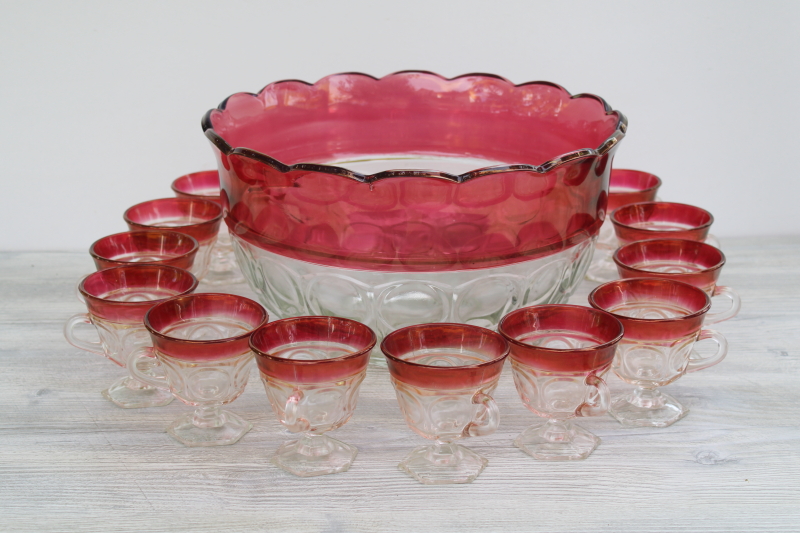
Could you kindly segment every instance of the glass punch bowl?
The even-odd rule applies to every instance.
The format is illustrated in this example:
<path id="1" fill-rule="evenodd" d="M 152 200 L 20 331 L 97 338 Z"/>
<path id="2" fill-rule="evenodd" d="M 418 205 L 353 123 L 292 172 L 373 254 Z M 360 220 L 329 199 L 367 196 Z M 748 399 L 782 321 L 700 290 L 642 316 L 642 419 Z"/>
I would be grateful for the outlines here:
<path id="1" fill-rule="evenodd" d="M 571 95 L 560 86 L 543 81 L 516 85 L 498 76 L 479 74 L 447 79 L 429 72 L 399 72 L 379 79 L 356 73 L 330 75 L 312 85 L 301 81 L 280 81 L 266 86 L 259 94 L 236 93 L 205 115 L 201 124 L 217 156 L 227 224 L 243 274 L 273 318 L 312 315 L 342 316 L 367 324 L 381 337 L 396 329 L 419 323 L 456 322 L 494 328 L 504 315 L 521 306 L 565 302 L 582 278 L 591 260 L 594 240 L 605 216 L 612 158 L 627 129 L 627 119 L 596 95 Z"/>

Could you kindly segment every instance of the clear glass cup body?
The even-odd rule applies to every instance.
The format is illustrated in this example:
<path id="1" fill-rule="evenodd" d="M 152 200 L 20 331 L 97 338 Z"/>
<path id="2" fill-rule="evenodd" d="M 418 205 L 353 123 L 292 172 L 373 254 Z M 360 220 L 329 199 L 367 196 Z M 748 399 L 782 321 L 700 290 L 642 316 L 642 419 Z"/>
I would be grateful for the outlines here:
<path id="1" fill-rule="evenodd" d="M 718 364 L 727 354 L 727 342 L 721 334 L 702 327 L 705 316 L 711 304 L 708 295 L 696 287 L 677 281 L 654 278 L 630 278 L 607 283 L 597 288 L 589 295 L 589 302 L 594 307 L 611 313 L 624 325 L 625 333 L 618 346 L 611 370 L 625 382 L 638 386 L 635 390 L 612 399 L 610 413 L 623 424 L 637 426 L 666 427 L 685 417 L 689 410 L 674 398 L 659 391 L 658 387 L 670 384 L 689 372 L 697 371 Z M 691 351 L 695 342 L 708 339 L 717 343 L 717 350 L 712 356 L 701 357 Z"/>
<path id="2" fill-rule="evenodd" d="M 85 277 L 78 285 L 79 298 L 86 304 L 88 313 L 75 315 L 68 320 L 64 327 L 64 335 L 70 344 L 84 350 L 104 356 L 121 367 L 127 367 L 130 356 L 138 348 L 150 345 L 150 338 L 143 323 L 144 315 L 150 307 L 168 298 L 193 292 L 197 286 L 197 281 L 189 272 L 164 265 L 132 265 L 104 269 Z M 102 393 L 105 397 L 121 408 L 136 408 L 166 405 L 172 401 L 173 397 L 130 376 L 119 379 Z M 100 342 L 87 340 L 75 331 L 82 324 L 93 324 Z M 151 373 L 151 368 L 144 368 L 144 372 Z"/>
<path id="3" fill-rule="evenodd" d="M 175 231 L 192 236 L 198 243 L 199 247 L 191 271 L 202 282 L 208 271 L 212 250 L 218 236 L 223 213 L 219 205 L 211 201 L 199 199 L 173 198 L 165 198 L 145 202 L 135 205 L 126 210 L 123 216 L 131 231 L 152 230 L 160 230 Z"/>
<path id="4" fill-rule="evenodd" d="M 212 285 L 225 285 L 243 282 L 244 278 L 236 263 L 231 240 L 226 223 L 221 225 L 217 239 L 210 253 L 209 268 L 203 282 Z M 183 175 L 173 181 L 172 188 L 177 198 L 198 199 L 203 199 L 212 201 L 224 208 L 222 204 L 218 170 L 207 170 Z"/>
<path id="5" fill-rule="evenodd" d="M 358 452 L 356 447 L 329 437 L 327 433 L 342 426 L 350 419 L 357 404 L 359 388 L 366 375 L 370 353 L 376 343 L 376 337 L 370 328 L 360 323 L 343 318 L 314 316 L 291 318 L 273 322 L 259 329 L 251 338 L 251 348 L 256 352 L 260 375 L 271 407 L 280 422 L 290 431 L 300 434 L 298 439 L 285 442 L 276 452 L 273 461 L 279 467 L 297 476 L 308 477 L 338 473 L 348 470 Z"/>
<path id="6" fill-rule="evenodd" d="M 172 357 L 156 349 L 155 354 L 164 372 L 171 393 L 185 404 L 200 407 L 216 407 L 231 403 L 243 393 L 248 381 L 253 354 L 249 351 L 232 357 L 207 361 L 188 361 Z M 214 325 L 219 327 L 220 323 Z"/>
<path id="7" fill-rule="evenodd" d="M 447 444 L 469 435 L 469 427 L 473 424 L 477 413 L 482 410 L 480 402 L 473 401 L 474 397 L 490 396 L 497 387 L 498 380 L 491 381 L 478 387 L 452 388 L 439 389 L 435 388 L 425 388 L 408 384 L 392 377 L 392 382 L 400 409 L 409 428 L 424 438 Z"/>
<path id="8" fill-rule="evenodd" d="M 608 313 L 584 307 L 565 305 L 549 305 L 524 308 L 510 313 L 501 322 L 498 330 L 508 341 L 511 347 L 511 362 L 515 385 L 524 405 L 530 410 L 546 420 L 528 428 L 515 441 L 515 446 L 538 460 L 578 460 L 587 458 L 599 444 L 600 439 L 586 430 L 573 424 L 570 419 L 577 417 L 602 415 L 607 411 L 610 399 L 609 391 L 602 377 L 609 370 L 618 344 L 622 338 L 623 331 L 622 324 Z"/>
<path id="9" fill-rule="evenodd" d="M 409 427 L 420 436 L 435 441 L 433 445 L 417 447 L 399 464 L 399 468 L 424 484 L 468 483 L 474 480 L 486 466 L 488 460 L 455 442 L 464 437 L 493 434 L 499 423 L 499 410 L 491 395 L 497 385 L 504 361 L 508 354 L 508 344 L 500 335 L 480 327 L 456 324 L 423 324 L 398 330 L 388 335 L 380 346 L 386 358 L 400 408 Z"/>
<path id="10" fill-rule="evenodd" d="M 133 374 L 150 385 L 170 392 L 184 403 L 197 407 L 195 411 L 180 417 L 167 428 L 167 432 L 178 441 L 188 446 L 210 446 L 234 444 L 252 428 L 252 424 L 222 407 L 240 396 L 248 381 L 253 354 L 249 346 L 249 338 L 253 331 L 268 320 L 267 314 L 259 304 L 246 298 L 228 294 L 202 293 L 168 300 L 154 307 L 146 314 L 144 321 L 154 347 L 138 349 L 131 357 Z M 162 379 L 140 374 L 140 364 L 154 361 L 165 371 Z"/>

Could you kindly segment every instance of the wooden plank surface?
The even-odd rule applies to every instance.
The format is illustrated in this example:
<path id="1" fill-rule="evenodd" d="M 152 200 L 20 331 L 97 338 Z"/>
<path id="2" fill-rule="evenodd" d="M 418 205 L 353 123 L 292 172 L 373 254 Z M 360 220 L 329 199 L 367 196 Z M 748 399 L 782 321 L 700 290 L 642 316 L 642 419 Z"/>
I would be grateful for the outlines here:
<path id="1" fill-rule="evenodd" d="M 0 531 L 308 531 L 331 532 L 428 531 L 432 532 L 549 531 L 800 531 L 800 241 L 798 237 L 731 239 L 722 243 L 729 260 L 720 281 L 739 290 L 744 308 L 738 317 L 713 327 L 729 338 L 730 354 L 720 365 L 685 377 L 665 389 L 692 409 L 687 418 L 666 429 L 625 429 L 607 415 L 578 421 L 603 439 L 599 448 L 585 462 L 537 463 L 511 444 L 516 435 L 536 420 L 521 404 L 506 368 L 496 395 L 502 418 L 499 430 L 489 437 L 467 439 L 465 444 L 491 461 L 474 484 L 424 487 L 397 469 L 397 463 L 423 440 L 405 427 L 385 370 L 370 368 L 354 418 L 332 435 L 359 448 L 359 455 L 348 473 L 309 479 L 297 478 L 269 464 L 270 455 L 289 436 L 275 420 L 254 369 L 246 392 L 230 408 L 255 424 L 253 430 L 234 446 L 192 449 L 176 443 L 165 432 L 166 425 L 190 408 L 176 401 L 163 408 L 120 410 L 98 393 L 122 374 L 120 369 L 103 358 L 70 347 L 60 331 L 69 315 L 85 310 L 74 296 L 74 282 L 93 268 L 88 253 L 0 253 Z M 570 302 L 583 303 L 592 285 L 585 282 Z M 615 377 L 608 377 L 613 392 L 628 388 Z M 243 285 L 234 292 L 250 294 Z"/>

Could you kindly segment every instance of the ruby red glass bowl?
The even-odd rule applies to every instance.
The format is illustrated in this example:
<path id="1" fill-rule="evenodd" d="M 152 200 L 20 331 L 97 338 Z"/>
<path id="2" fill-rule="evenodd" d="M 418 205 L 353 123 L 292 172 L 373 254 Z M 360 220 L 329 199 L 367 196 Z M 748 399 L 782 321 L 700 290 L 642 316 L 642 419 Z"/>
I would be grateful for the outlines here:
<path id="1" fill-rule="evenodd" d="M 628 126 L 625 117 L 592 94 L 571 95 L 559 85 L 541 81 L 516 85 L 496 75 L 476 74 L 449 79 L 427 72 L 401 72 L 378 79 L 360 73 L 335 74 L 312 84 L 292 80 L 269 84 L 257 94 L 236 93 L 205 115 L 201 124 L 217 155 L 227 224 L 236 238 L 278 255 L 328 266 L 381 271 L 432 271 L 467 270 L 506 265 L 542 257 L 583 242 L 596 234 L 605 216 L 611 159 Z"/>

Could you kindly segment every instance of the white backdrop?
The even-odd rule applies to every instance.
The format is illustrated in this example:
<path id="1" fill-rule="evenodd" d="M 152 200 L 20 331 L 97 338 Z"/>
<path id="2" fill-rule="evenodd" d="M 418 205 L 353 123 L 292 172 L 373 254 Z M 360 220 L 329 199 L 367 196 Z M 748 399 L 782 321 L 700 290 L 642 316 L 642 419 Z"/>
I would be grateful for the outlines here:
<path id="1" fill-rule="evenodd" d="M 630 126 L 614 166 L 652 171 L 663 179 L 662 198 L 706 207 L 717 217 L 712 232 L 722 236 L 800 233 L 800 188 L 796 154 L 800 141 L 800 2 L 680 1 L 661 2 L 446 1 L 193 1 L 119 2 L 0 2 L 0 160 L 2 164 L 1 250 L 86 249 L 96 238 L 125 229 L 121 212 L 136 202 L 171 195 L 170 181 L 181 174 L 214 167 L 212 152 L 199 127 L 202 114 L 233 92 L 256 91 L 269 82 L 292 77 L 312 82 L 335 71 L 360 71 L 380 76 L 402 69 L 432 70 L 448 77 L 470 72 L 493 72 L 516 82 L 550 80 L 572 91 L 598 94 L 629 117 Z"/>

